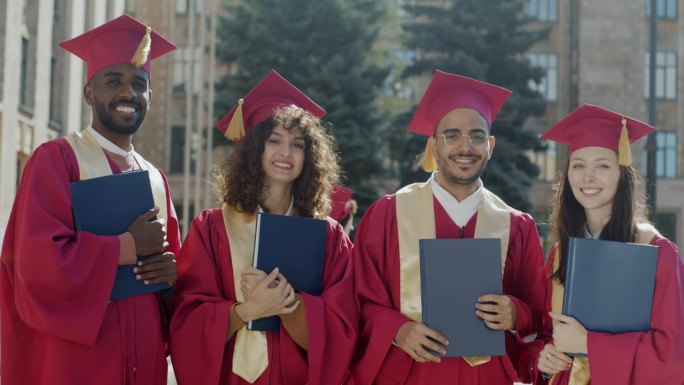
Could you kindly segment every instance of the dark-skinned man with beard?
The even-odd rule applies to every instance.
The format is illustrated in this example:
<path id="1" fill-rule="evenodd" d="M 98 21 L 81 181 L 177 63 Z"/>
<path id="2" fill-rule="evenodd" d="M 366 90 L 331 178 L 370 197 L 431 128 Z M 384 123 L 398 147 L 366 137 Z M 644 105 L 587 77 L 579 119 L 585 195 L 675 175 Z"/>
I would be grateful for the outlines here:
<path id="1" fill-rule="evenodd" d="M 92 124 L 85 129 L 45 143 L 38 147 L 28 162 L 22 176 L 3 243 L 0 268 L 1 358 L 1 382 L 8 384 L 60 385 L 103 384 L 138 384 L 165 385 L 167 373 L 164 326 L 176 278 L 175 255 L 181 246 L 178 224 L 164 175 L 134 150 L 131 140 L 144 121 L 151 97 L 150 82 L 151 60 L 175 49 L 173 45 L 127 14 L 61 44 L 63 48 L 84 60 L 87 68 L 84 98 L 92 108 Z M 137 170 L 148 170 L 155 205 L 133 221 L 124 233 L 112 236 L 103 236 L 76 230 L 72 216 L 71 182 Z M 113 300 L 110 296 L 118 266 L 134 264 L 135 278 L 146 284 L 167 283 L 172 289 Z M 136 200 L 135 196 L 119 196 L 120 200 Z M 137 256 L 149 256 L 138 263 Z"/>
<path id="2" fill-rule="evenodd" d="M 361 307 L 362 329 L 352 370 L 356 384 L 481 384 L 508 385 L 527 378 L 529 369 L 525 338 L 539 331 L 546 293 L 543 272 L 543 252 L 535 223 L 530 215 L 511 208 L 484 187 L 480 178 L 496 146 L 490 125 L 512 92 L 500 87 L 437 70 L 407 129 L 429 137 L 422 161 L 423 168 L 433 174 L 427 182 L 409 185 L 392 194 L 381 198 L 372 205 L 361 220 L 355 236 L 354 264 L 356 293 Z M 450 341 L 421 322 L 421 304 L 419 239 L 438 239 L 442 238 L 497 238 L 501 240 L 501 260 L 503 268 L 503 295 L 483 294 L 471 310 L 488 328 L 505 331 L 506 356 L 443 358 L 446 345 L 457 345 L 460 341 Z"/>

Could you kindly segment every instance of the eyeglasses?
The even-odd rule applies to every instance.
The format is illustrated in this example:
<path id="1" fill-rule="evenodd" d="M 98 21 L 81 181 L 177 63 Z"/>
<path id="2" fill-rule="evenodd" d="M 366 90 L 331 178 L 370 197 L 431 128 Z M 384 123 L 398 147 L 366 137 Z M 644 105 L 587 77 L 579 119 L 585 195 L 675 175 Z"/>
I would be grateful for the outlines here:
<path id="1" fill-rule="evenodd" d="M 463 135 L 459 133 L 447 133 L 449 134 L 437 135 L 435 136 L 442 137 L 445 145 L 453 147 L 458 146 L 463 138 L 468 138 L 468 143 L 473 147 L 483 147 L 487 142 L 489 135 L 482 133 L 474 133 L 470 135 Z"/>

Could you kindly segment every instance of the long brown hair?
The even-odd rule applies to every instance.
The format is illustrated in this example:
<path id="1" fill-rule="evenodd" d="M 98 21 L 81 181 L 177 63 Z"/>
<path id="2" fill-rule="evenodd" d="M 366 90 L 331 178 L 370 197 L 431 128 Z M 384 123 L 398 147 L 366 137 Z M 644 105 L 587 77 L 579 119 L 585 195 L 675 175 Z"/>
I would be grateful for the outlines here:
<path id="1" fill-rule="evenodd" d="M 616 192 L 613 201 L 610 219 L 601 232 L 599 239 L 626 242 L 634 242 L 636 233 L 636 224 L 648 222 L 648 207 L 645 202 L 645 195 L 641 178 L 632 166 L 620 166 L 620 176 Z M 569 162 L 565 170 L 559 177 L 555 204 L 552 215 L 552 225 L 558 244 L 559 268 L 554 272 L 552 277 L 565 283 L 565 268 L 567 255 L 568 237 L 583 237 L 586 220 L 586 214 L 584 208 L 576 199 L 571 188 L 568 177 Z"/>
<path id="2" fill-rule="evenodd" d="M 252 213 L 256 212 L 259 206 L 266 210 L 263 206 L 266 196 L 262 158 L 266 142 L 275 127 L 281 125 L 288 131 L 300 129 L 305 138 L 305 157 L 302 171 L 293 184 L 293 207 L 295 215 L 306 217 L 321 218 L 327 215 L 331 208 L 330 193 L 333 186 L 339 183 L 340 175 L 339 158 L 335 150 L 335 140 L 319 118 L 304 110 L 295 106 L 288 106 L 277 108 L 269 119 L 254 126 L 236 146 L 216 175 L 215 187 L 218 194 L 225 203 L 235 206 L 238 211 Z"/>

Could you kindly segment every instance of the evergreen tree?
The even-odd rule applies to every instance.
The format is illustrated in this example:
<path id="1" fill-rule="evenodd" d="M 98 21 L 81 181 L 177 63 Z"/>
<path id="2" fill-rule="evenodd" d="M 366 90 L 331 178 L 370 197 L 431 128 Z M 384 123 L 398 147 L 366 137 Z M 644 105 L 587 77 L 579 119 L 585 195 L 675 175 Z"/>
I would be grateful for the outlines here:
<path id="1" fill-rule="evenodd" d="M 355 190 L 355 197 L 363 207 L 376 198 L 376 192 L 365 183 L 380 171 L 380 163 L 377 153 L 379 138 L 377 131 L 379 117 L 374 107 L 375 87 L 381 84 L 387 73 L 376 61 L 372 48 L 377 38 L 379 21 L 384 15 L 382 4 L 373 0 L 252 0 L 240 2 L 228 8 L 228 17 L 222 20 L 218 32 L 220 40 L 217 50 L 218 59 L 236 70 L 218 82 L 217 112 L 225 113 L 271 69 L 277 71 L 326 109 L 325 121 L 332 123 L 331 131 L 336 137 L 347 185 Z"/>
<path id="2" fill-rule="evenodd" d="M 500 196 L 510 205 L 522 210 L 530 210 L 529 188 L 540 171 L 529 159 L 526 154 L 529 150 L 539 151 L 544 148 L 536 133 L 522 127 L 527 117 L 543 114 L 545 103 L 540 94 L 528 88 L 530 81 L 540 81 L 541 70 L 531 66 L 525 55 L 529 48 L 546 35 L 547 31 L 530 28 L 530 20 L 524 13 L 524 0 L 447 0 L 444 5 L 421 5 L 407 6 L 405 10 L 412 15 L 411 22 L 404 25 L 407 36 L 404 45 L 416 53 L 416 58 L 404 72 L 405 77 L 432 75 L 435 69 L 467 76 L 507 88 L 514 92 L 493 123 L 492 133 L 497 139 L 494 153 L 482 178 L 486 187 Z M 414 134 L 403 133 L 412 114 L 408 113 L 397 117 L 395 127 L 389 134 L 397 151 L 392 156 L 400 162 L 400 176 L 403 184 L 425 179 L 425 173 L 416 168 L 414 155 L 423 151 L 426 141 Z"/>

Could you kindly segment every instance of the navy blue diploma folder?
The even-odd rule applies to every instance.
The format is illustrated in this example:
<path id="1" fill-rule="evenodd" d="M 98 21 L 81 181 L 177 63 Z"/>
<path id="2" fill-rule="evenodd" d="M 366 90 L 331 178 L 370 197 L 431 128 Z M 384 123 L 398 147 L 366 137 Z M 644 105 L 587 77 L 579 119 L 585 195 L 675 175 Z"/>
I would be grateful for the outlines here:
<path id="1" fill-rule="evenodd" d="M 296 291 L 316 295 L 320 295 L 322 288 L 323 264 L 325 252 L 327 233 L 327 224 L 325 220 L 262 213 L 257 215 L 253 266 L 267 273 L 278 267 L 280 272 Z M 280 320 L 278 316 L 272 316 L 251 321 L 248 325 L 249 330 L 280 332 Z"/>
<path id="2" fill-rule="evenodd" d="M 649 245 L 577 238 L 569 238 L 563 305 L 563 314 L 576 318 L 587 330 L 614 334 L 636 331 L 644 331 L 650 329 L 650 323 L 654 289 L 658 247 Z"/>
<path id="3" fill-rule="evenodd" d="M 126 232 L 131 223 L 138 217 L 155 206 L 149 178 L 148 171 L 135 171 L 117 174 L 78 181 L 71 183 L 72 198 L 72 207 L 76 231 L 86 231 L 98 235 L 119 235 Z M 144 285 L 142 281 L 136 280 L 132 270 L 135 265 L 126 265 L 117 267 L 116 276 L 110 299 L 114 300 L 148 293 L 168 288 L 167 284 Z"/>
<path id="4" fill-rule="evenodd" d="M 477 238 L 479 239 L 423 239 L 419 241 L 420 254 L 422 318 L 423 323 L 445 336 L 449 341 L 446 357 L 481 356 L 499 356 L 505 354 L 505 340 L 504 331 L 490 329 L 475 313 L 477 298 L 486 294 L 502 294 L 502 271 L 499 239 Z"/>

